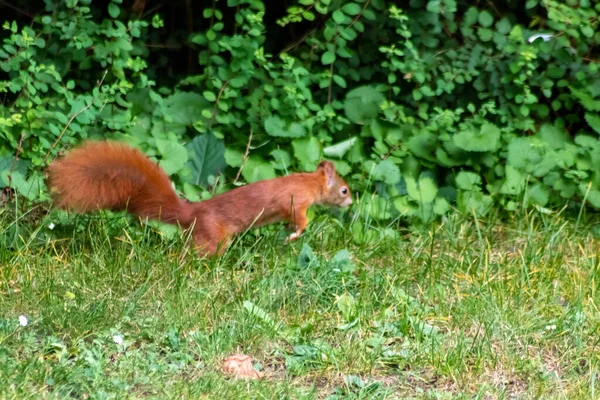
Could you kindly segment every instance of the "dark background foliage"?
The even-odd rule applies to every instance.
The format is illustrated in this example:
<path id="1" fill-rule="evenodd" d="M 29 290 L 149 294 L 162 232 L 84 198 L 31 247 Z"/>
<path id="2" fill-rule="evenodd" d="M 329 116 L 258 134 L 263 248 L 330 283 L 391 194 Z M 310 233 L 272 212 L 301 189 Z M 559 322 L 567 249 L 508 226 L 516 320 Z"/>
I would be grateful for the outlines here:
<path id="1" fill-rule="evenodd" d="M 44 166 L 65 150 L 86 138 L 108 138 L 128 141 L 159 161 L 188 200 L 198 200 L 236 184 L 268 178 L 292 171 L 313 169 L 321 158 L 331 158 L 356 191 L 370 190 L 376 194 L 364 197 L 362 210 L 372 218 L 387 220 L 400 216 L 427 223 L 455 207 L 461 212 L 485 215 L 494 204 L 510 211 L 525 205 L 543 210 L 586 204 L 600 208 L 600 116 L 600 77 L 598 71 L 598 14 L 600 6 L 590 1 L 486 1 L 469 4 L 446 0 L 392 2 L 381 0 L 331 0 L 271 1 L 252 0 L 190 1 L 0 1 L 3 19 L 0 52 L 0 186 L 6 194 L 23 196 L 32 201 L 45 200 Z"/>

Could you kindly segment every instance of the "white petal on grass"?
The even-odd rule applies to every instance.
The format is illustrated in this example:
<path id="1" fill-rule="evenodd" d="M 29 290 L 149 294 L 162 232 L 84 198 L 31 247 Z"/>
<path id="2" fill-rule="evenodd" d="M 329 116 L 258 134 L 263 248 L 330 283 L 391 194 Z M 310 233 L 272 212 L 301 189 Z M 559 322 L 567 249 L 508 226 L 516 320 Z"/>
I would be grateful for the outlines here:
<path id="1" fill-rule="evenodd" d="M 28 325 L 28 318 L 24 315 L 20 315 L 18 318 L 20 326 L 24 327 Z"/>
<path id="2" fill-rule="evenodd" d="M 54 223 L 50 223 L 48 227 L 51 231 L 52 230 L 54 229 L 55 225 Z"/>
<path id="3" fill-rule="evenodd" d="M 122 335 L 113 335 L 113 341 L 117 344 L 119 345 L 123 345 L 124 341 L 124 339 Z"/>

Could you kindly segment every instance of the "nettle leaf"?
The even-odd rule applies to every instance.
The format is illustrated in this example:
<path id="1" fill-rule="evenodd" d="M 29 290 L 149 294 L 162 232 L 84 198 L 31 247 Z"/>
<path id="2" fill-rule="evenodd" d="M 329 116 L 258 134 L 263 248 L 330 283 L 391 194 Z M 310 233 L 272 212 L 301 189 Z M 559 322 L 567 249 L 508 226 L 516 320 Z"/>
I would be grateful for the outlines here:
<path id="1" fill-rule="evenodd" d="M 418 182 L 412 177 L 405 177 L 406 188 L 408 196 L 413 200 L 425 204 L 433 202 L 437 194 L 438 189 L 436 184 L 431 178 L 425 177 L 420 178 Z"/>
<path id="2" fill-rule="evenodd" d="M 242 171 L 242 175 L 246 181 L 246 182 L 251 183 L 259 181 L 268 179 L 272 179 L 276 177 L 275 171 L 272 165 L 264 160 L 258 156 L 250 156 L 246 161 L 243 167 Z"/>
<path id="3" fill-rule="evenodd" d="M 524 191 L 526 181 L 526 177 L 518 170 L 510 165 L 507 165 L 505 170 L 506 176 L 503 184 L 500 190 L 500 193 L 511 195 L 519 195 Z"/>
<path id="4" fill-rule="evenodd" d="M 306 135 L 306 130 L 301 124 L 294 122 L 288 125 L 284 120 L 277 116 L 270 116 L 265 120 L 264 127 L 266 132 L 271 136 L 278 137 L 282 137 L 295 138 L 302 137 Z"/>
<path id="5" fill-rule="evenodd" d="M 553 149 L 561 149 L 570 141 L 565 130 L 556 127 L 550 124 L 544 124 L 540 129 L 539 135 L 543 142 Z"/>
<path id="6" fill-rule="evenodd" d="M 164 105 L 168 114 L 172 119 L 175 122 L 181 123 L 189 126 L 199 119 L 203 109 L 211 107 L 210 103 L 203 98 L 203 96 L 197 93 L 187 92 L 176 92 L 164 100 Z"/>
<path id="7" fill-rule="evenodd" d="M 592 184 L 590 188 L 590 183 L 581 183 L 579 186 L 579 190 L 581 197 L 586 199 L 594 208 L 600 209 L 600 190 L 596 189 Z"/>
<path id="8" fill-rule="evenodd" d="M 294 150 L 294 155 L 300 162 L 303 170 L 308 171 L 312 171 L 316 169 L 317 165 L 321 158 L 321 144 L 317 138 L 313 137 L 309 137 L 307 138 L 297 139 L 292 142 L 292 146 Z"/>
<path id="9" fill-rule="evenodd" d="M 465 171 L 461 171 L 456 178 L 456 183 L 458 188 L 464 190 L 472 191 L 476 191 L 481 190 L 481 178 L 478 174 L 471 172 Z"/>
<path id="10" fill-rule="evenodd" d="M 207 185 L 209 176 L 215 176 L 223 171 L 228 164 L 225 158 L 225 146 L 223 140 L 219 140 L 212 133 L 207 133 L 196 137 L 186 145 L 187 152 L 190 158 L 188 166 L 192 172 L 192 183 L 202 186 Z"/>
<path id="11" fill-rule="evenodd" d="M 232 167 L 237 168 L 241 166 L 243 161 L 244 154 L 240 151 L 235 149 L 230 148 L 226 148 L 224 153 L 224 157 L 227 164 L 228 165 Z"/>
<path id="12" fill-rule="evenodd" d="M 372 172 L 372 177 L 376 180 L 382 181 L 390 185 L 394 185 L 400 182 L 401 176 L 400 171 L 398 166 L 394 164 L 391 160 L 387 159 L 382 161 L 376 165 Z"/>
<path id="13" fill-rule="evenodd" d="M 280 149 L 275 149 L 270 152 L 270 155 L 275 159 L 271 163 L 275 169 L 282 170 L 287 170 L 291 164 L 291 157 L 288 151 Z"/>
<path id="14" fill-rule="evenodd" d="M 349 91 L 344 102 L 344 108 L 347 118 L 351 121 L 358 124 L 364 124 L 377 117 L 379 113 L 379 105 L 384 102 L 385 98 L 381 93 L 371 86 L 362 86 Z"/>
<path id="15" fill-rule="evenodd" d="M 468 130 L 464 130 L 454 135 L 453 138 L 454 144 L 458 147 L 466 151 L 475 152 L 488 152 L 495 151 L 499 148 L 500 130 L 497 126 L 489 123 L 484 123 L 478 130 L 474 127 Z"/>
<path id="16" fill-rule="evenodd" d="M 594 113 L 592 113 L 586 112 L 584 117 L 587 122 L 592 129 L 597 133 L 600 134 L 600 117 Z"/>
<path id="17" fill-rule="evenodd" d="M 185 147 L 176 141 L 163 139 L 157 139 L 156 142 L 157 148 L 161 156 L 159 164 L 165 171 L 168 175 L 172 175 L 180 171 L 186 163 L 188 159 L 188 153 Z"/>

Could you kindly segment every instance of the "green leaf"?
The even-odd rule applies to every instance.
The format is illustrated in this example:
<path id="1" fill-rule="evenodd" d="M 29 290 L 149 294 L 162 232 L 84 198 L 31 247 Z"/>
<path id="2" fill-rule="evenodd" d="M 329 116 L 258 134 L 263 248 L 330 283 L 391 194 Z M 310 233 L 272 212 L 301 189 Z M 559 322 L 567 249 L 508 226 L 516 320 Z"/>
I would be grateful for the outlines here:
<path id="1" fill-rule="evenodd" d="M 207 133 L 196 137 L 186 145 L 187 152 L 190 158 L 188 166 L 192 172 L 191 181 L 194 184 L 203 186 L 207 185 L 209 176 L 215 176 L 223 171 L 227 165 L 225 157 L 225 146 L 223 140 L 219 140 L 212 133 Z"/>
<path id="2" fill-rule="evenodd" d="M 477 191 L 481 190 L 481 178 L 478 174 L 471 172 L 465 171 L 461 171 L 456 178 L 456 183 L 458 188 L 464 190 L 473 191 Z"/>
<path id="3" fill-rule="evenodd" d="M 410 198 L 415 201 L 425 204 L 433 202 L 437 194 L 437 186 L 434 181 L 430 178 L 426 177 L 422 177 L 417 183 L 414 178 L 410 177 L 405 177 L 406 187 L 407 193 Z"/>
<path id="4" fill-rule="evenodd" d="M 522 173 L 511 165 L 507 165 L 505 170 L 506 174 L 505 180 L 500 190 L 500 193 L 509 195 L 513 195 L 517 196 L 521 194 L 525 188 L 526 178 Z"/>
<path id="5" fill-rule="evenodd" d="M 336 59 L 336 57 L 334 53 L 327 51 L 325 52 L 324 52 L 322 56 L 321 61 L 323 65 L 328 65 L 334 63 Z"/>
<path id="6" fill-rule="evenodd" d="M 279 137 L 297 138 L 302 137 L 306 135 L 306 131 L 304 127 L 299 123 L 293 122 L 288 126 L 284 120 L 279 117 L 274 115 L 269 117 L 265 120 L 264 126 L 265 130 L 270 136 Z"/>
<path id="7" fill-rule="evenodd" d="M 246 182 L 251 183 L 259 181 L 268 179 L 272 179 L 276 177 L 275 171 L 272 165 L 264 160 L 258 156 L 250 156 L 246 161 L 243 167 L 242 171 L 242 175 L 246 181 Z"/>
<path id="8" fill-rule="evenodd" d="M 489 11 L 485 10 L 483 10 L 480 14 L 479 12 L 478 20 L 480 25 L 485 28 L 489 28 L 493 23 L 494 19 L 492 15 Z"/>
<path id="9" fill-rule="evenodd" d="M 564 148 L 569 141 L 566 131 L 560 128 L 554 126 L 550 124 L 544 124 L 540 129 L 539 135 L 543 142 L 553 149 L 560 149 Z"/>
<path id="10" fill-rule="evenodd" d="M 498 127 L 490 123 L 485 123 L 479 128 L 479 132 L 477 132 L 476 128 L 472 126 L 469 130 L 464 130 L 454 135 L 453 138 L 454 144 L 458 147 L 466 151 L 475 152 L 482 152 L 495 151 L 499 148 L 500 131 Z"/>
<path id="11" fill-rule="evenodd" d="M 188 154 L 186 148 L 181 144 L 171 140 L 161 139 L 157 139 L 156 142 L 161 157 L 159 164 L 165 171 L 168 175 L 172 175 L 180 171 L 188 160 Z"/>
<path id="12" fill-rule="evenodd" d="M 372 175 L 373 179 L 385 182 L 385 183 L 390 185 L 394 185 L 400 182 L 401 177 L 399 167 L 390 160 L 386 159 L 377 164 L 373 170 Z"/>
<path id="13" fill-rule="evenodd" d="M 586 112 L 584 117 L 586 121 L 589 125 L 596 133 L 600 134 L 600 117 L 594 113 Z"/>
<path id="14" fill-rule="evenodd" d="M 379 109 L 380 105 L 386 99 L 381 93 L 371 86 L 362 86 L 349 91 L 344 102 L 344 107 L 347 118 L 354 123 L 361 124 L 369 122 L 379 114 Z"/>
<path id="15" fill-rule="evenodd" d="M 273 149 L 269 154 L 275 159 L 271 163 L 275 169 L 287 171 L 291 163 L 291 157 L 288 151 L 280 149 Z"/>
<path id="16" fill-rule="evenodd" d="M 343 12 L 351 16 L 357 15 L 361 12 L 361 8 L 358 4 L 354 3 L 347 3 L 341 8 Z"/>
<path id="17" fill-rule="evenodd" d="M 243 154 L 240 150 L 230 148 L 226 148 L 225 150 L 224 157 L 227 164 L 228 165 L 232 167 L 237 168 L 241 166 L 243 161 Z"/>
<path id="18" fill-rule="evenodd" d="M 216 101 L 216 95 L 212 92 L 208 91 L 204 91 L 203 94 L 203 96 L 207 101 L 212 102 Z"/>
<path id="19" fill-rule="evenodd" d="M 108 11 L 110 16 L 114 19 L 118 18 L 118 17 L 120 14 L 120 10 L 119 6 L 114 3 L 110 3 L 108 6 Z"/>
<path id="20" fill-rule="evenodd" d="M 358 137 L 354 136 L 349 139 L 337 143 L 329 146 L 323 149 L 324 155 L 328 157 L 333 157 L 342 158 L 345 154 L 348 151 L 353 147 L 357 140 Z"/>
<path id="21" fill-rule="evenodd" d="M 292 146 L 294 150 L 294 157 L 300 161 L 303 170 L 308 171 L 313 171 L 316 169 L 317 165 L 321 158 L 321 144 L 317 138 L 313 137 L 309 137 L 307 138 L 297 139 L 292 142 Z"/>
<path id="22" fill-rule="evenodd" d="M 306 243 L 304 243 L 300 252 L 297 263 L 299 269 L 304 269 L 312 265 L 317 259 L 311 247 Z"/>

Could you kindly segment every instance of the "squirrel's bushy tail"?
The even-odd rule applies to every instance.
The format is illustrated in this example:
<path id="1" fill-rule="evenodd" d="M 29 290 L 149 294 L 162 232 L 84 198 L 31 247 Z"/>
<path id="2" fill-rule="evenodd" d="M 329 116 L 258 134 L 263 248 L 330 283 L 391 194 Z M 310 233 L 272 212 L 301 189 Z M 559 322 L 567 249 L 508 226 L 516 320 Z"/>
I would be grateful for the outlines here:
<path id="1" fill-rule="evenodd" d="M 159 220 L 171 223 L 178 223 L 185 227 L 191 225 L 193 217 L 189 203 L 182 201 L 176 194 L 166 173 L 155 163 L 138 150 L 121 143 L 88 141 L 83 145 L 72 150 L 63 157 L 52 162 L 48 169 L 49 175 L 48 187 L 57 207 L 84 213 L 100 209 L 113 210 L 125 210 L 140 217 Z"/>

